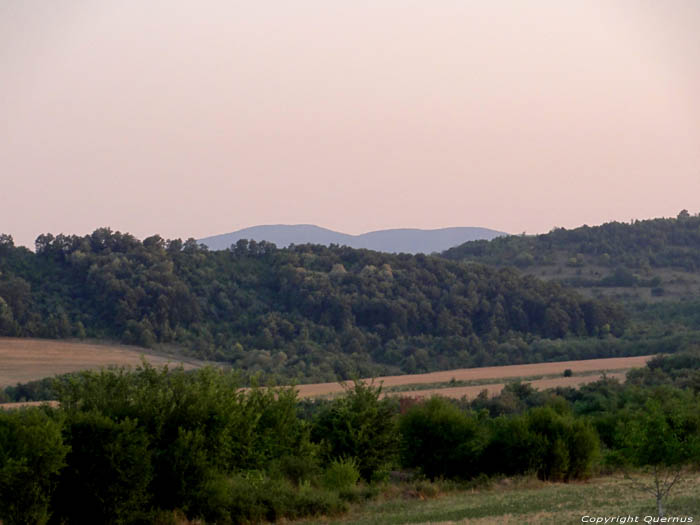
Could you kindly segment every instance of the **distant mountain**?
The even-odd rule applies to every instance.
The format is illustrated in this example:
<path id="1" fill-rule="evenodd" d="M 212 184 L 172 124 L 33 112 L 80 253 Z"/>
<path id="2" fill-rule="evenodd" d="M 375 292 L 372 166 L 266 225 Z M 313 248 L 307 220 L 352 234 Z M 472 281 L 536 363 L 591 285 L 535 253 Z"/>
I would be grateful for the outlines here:
<path id="1" fill-rule="evenodd" d="M 356 235 L 342 233 L 312 225 L 263 225 L 243 229 L 230 233 L 207 237 L 198 241 L 212 250 L 226 249 L 241 239 L 271 242 L 281 248 L 292 244 L 299 245 L 308 243 L 326 245 L 332 244 L 392 253 L 430 253 L 443 251 L 468 241 L 479 240 L 488 240 L 508 234 L 499 231 L 476 227 L 455 227 L 429 230 L 415 229 L 387 229 Z"/>

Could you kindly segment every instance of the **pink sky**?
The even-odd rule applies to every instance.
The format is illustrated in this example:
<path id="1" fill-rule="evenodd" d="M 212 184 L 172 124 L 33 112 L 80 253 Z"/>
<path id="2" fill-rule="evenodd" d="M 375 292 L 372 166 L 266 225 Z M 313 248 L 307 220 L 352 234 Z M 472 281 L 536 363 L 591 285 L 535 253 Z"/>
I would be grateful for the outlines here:
<path id="1" fill-rule="evenodd" d="M 0 3 L 0 229 L 28 247 L 41 232 L 85 234 L 103 225 L 139 236 L 201 237 L 259 224 L 310 223 L 350 233 L 394 227 L 484 226 L 515 233 L 545 232 L 555 227 L 675 215 L 682 209 L 700 212 L 700 7 L 697 0 L 637 1 L 594 0 L 398 1 L 184 1 L 8 0 Z"/>

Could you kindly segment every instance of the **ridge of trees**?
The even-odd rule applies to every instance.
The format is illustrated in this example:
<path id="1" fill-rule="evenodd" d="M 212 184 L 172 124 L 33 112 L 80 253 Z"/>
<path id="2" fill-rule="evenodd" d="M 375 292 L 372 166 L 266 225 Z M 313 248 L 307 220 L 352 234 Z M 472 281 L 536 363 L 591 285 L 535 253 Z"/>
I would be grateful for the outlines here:
<path id="1" fill-rule="evenodd" d="M 558 348 L 538 342 L 565 338 L 596 338 L 622 334 L 627 321 L 623 310 L 611 303 L 587 299 L 558 284 L 545 282 L 509 269 L 463 264 L 428 255 L 396 255 L 336 246 L 303 245 L 280 249 L 269 243 L 241 240 L 228 250 L 211 252 L 194 240 L 166 240 L 156 235 L 140 241 L 131 235 L 102 228 L 86 236 L 44 234 L 37 238 L 35 252 L 14 245 L 11 236 L 0 235 L 0 335 L 58 338 L 101 338 L 144 346 L 175 345 L 199 357 L 229 362 L 241 370 L 263 370 L 310 380 L 329 380 L 382 373 L 411 373 L 448 368 L 566 358 Z M 538 345 L 538 355 L 533 355 L 532 345 Z"/>
<path id="2" fill-rule="evenodd" d="M 658 218 L 627 223 L 611 222 L 592 227 L 585 225 L 574 229 L 556 228 L 546 234 L 534 235 L 516 235 L 499 237 L 490 241 L 471 241 L 445 251 L 441 255 L 447 259 L 474 261 L 499 266 L 514 266 L 522 268 L 533 266 L 549 266 L 561 263 L 574 268 L 591 264 L 611 268 L 611 274 L 587 285 L 610 286 L 631 286 L 637 278 L 629 271 L 665 268 L 679 269 L 689 272 L 700 272 L 700 214 L 692 215 L 683 209 L 676 218 Z"/>

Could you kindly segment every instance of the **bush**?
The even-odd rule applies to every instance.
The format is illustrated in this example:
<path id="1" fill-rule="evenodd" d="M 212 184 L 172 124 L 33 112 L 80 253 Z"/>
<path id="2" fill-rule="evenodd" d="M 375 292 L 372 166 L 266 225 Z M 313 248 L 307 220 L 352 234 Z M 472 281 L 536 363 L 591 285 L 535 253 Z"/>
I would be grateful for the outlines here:
<path id="1" fill-rule="evenodd" d="M 151 479 L 151 463 L 147 437 L 144 429 L 138 427 L 136 421 L 128 419 L 118 423 L 98 413 L 75 413 L 67 422 L 65 434 L 67 443 L 72 447 L 66 458 L 67 465 L 61 472 L 58 488 L 53 503 L 59 517 L 72 523 L 91 521 L 108 524 L 129 522 L 141 515 L 142 509 L 147 507 L 149 500 L 147 489 Z"/>
<path id="2" fill-rule="evenodd" d="M 402 464 L 410 468 L 419 468 L 431 479 L 442 476 L 449 477 L 469 478 L 477 474 L 480 457 L 486 441 L 486 437 L 480 424 L 472 417 L 463 412 L 447 399 L 434 397 L 427 402 L 412 406 L 400 419 L 399 425 L 401 436 Z"/>
<path id="3" fill-rule="evenodd" d="M 323 484 L 325 488 L 332 490 L 341 491 L 349 489 L 356 485 L 360 477 L 356 459 L 351 458 L 334 459 L 326 469 L 323 476 Z"/>
<path id="4" fill-rule="evenodd" d="M 278 474 L 284 478 L 292 482 L 297 486 L 305 482 L 308 482 L 318 476 L 320 472 L 320 468 L 315 457 L 311 456 L 305 456 L 285 455 L 271 465 L 270 471 Z"/>
<path id="5" fill-rule="evenodd" d="M 49 504 L 55 485 L 57 474 L 65 464 L 65 457 L 69 448 L 63 441 L 61 432 L 62 422 L 54 413 L 35 408 L 9 412 L 0 411 L 0 518 L 5 525 L 24 524 L 42 524 L 47 522 L 50 516 Z"/>
<path id="6" fill-rule="evenodd" d="M 553 481 L 567 481 L 571 479 L 580 479 L 589 475 L 594 460 L 597 456 L 599 451 L 599 439 L 594 429 L 586 422 L 582 420 L 576 420 L 569 414 L 559 414 L 551 407 L 539 407 L 530 410 L 527 415 L 528 431 L 533 434 L 531 438 L 533 442 L 532 450 L 536 455 L 538 464 L 537 473 L 539 479 Z"/>
<path id="7" fill-rule="evenodd" d="M 298 489 L 285 480 L 273 479 L 268 478 L 257 471 L 235 476 L 231 482 L 232 490 L 232 497 L 229 509 L 231 521 L 235 523 L 255 523 L 263 521 L 275 521 L 282 518 L 295 519 L 307 516 L 336 514 L 345 511 L 348 507 L 340 499 L 336 493 L 318 489 L 311 489 L 310 484 L 303 484 Z"/>
<path id="8" fill-rule="evenodd" d="M 353 388 L 348 390 L 343 397 L 336 399 L 316 418 L 312 431 L 312 439 L 320 444 L 322 458 L 327 465 L 335 459 L 342 458 L 355 458 L 361 477 L 370 482 L 374 475 L 393 460 L 397 452 L 398 440 L 394 405 L 390 399 L 379 400 L 381 389 L 357 381 Z"/>

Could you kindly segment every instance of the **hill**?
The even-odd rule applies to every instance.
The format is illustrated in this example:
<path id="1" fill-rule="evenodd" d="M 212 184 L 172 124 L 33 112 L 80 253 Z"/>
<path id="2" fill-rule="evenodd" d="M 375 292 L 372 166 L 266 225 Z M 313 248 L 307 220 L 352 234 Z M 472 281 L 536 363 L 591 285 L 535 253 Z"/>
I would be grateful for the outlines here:
<path id="1" fill-rule="evenodd" d="M 280 247 L 286 247 L 292 244 L 318 244 L 328 246 L 332 244 L 361 249 L 368 249 L 391 253 L 421 253 L 428 254 L 442 251 L 467 241 L 482 239 L 492 239 L 505 233 L 485 228 L 469 227 L 457 227 L 428 230 L 414 229 L 387 229 L 356 235 L 351 235 L 311 225 L 264 225 L 247 228 L 230 233 L 203 238 L 198 241 L 212 250 L 227 249 L 242 239 L 271 242 Z"/>
<path id="2" fill-rule="evenodd" d="M 585 226 L 569 230 L 560 227 L 546 234 L 499 237 L 493 240 L 468 242 L 443 252 L 442 256 L 448 259 L 482 263 L 498 267 L 516 266 L 524 273 L 562 282 L 590 295 L 608 295 L 631 302 L 638 301 L 653 301 L 700 298 L 700 215 L 691 216 L 685 209 L 675 218 L 662 218 L 624 223 L 612 222 L 593 227 Z"/>
<path id="3" fill-rule="evenodd" d="M 304 245 L 278 250 L 271 243 L 240 241 L 230 250 L 210 251 L 192 239 L 185 242 L 152 236 L 141 241 L 130 235 L 102 228 L 87 236 L 42 235 L 37 239 L 36 253 L 13 245 L 11 236 L 0 237 L 0 335 L 53 338 L 105 338 L 142 346 L 177 345 L 198 358 L 220 360 L 250 371 L 260 370 L 303 380 L 332 381 L 339 377 L 422 372 L 453 368 L 650 353 L 662 350 L 634 343 L 615 346 L 626 325 L 625 313 L 613 304 L 584 298 L 556 283 L 548 283 L 512 270 L 469 265 L 424 255 L 395 255 L 351 248 Z"/>

